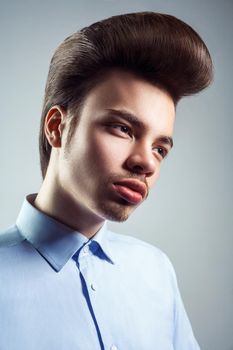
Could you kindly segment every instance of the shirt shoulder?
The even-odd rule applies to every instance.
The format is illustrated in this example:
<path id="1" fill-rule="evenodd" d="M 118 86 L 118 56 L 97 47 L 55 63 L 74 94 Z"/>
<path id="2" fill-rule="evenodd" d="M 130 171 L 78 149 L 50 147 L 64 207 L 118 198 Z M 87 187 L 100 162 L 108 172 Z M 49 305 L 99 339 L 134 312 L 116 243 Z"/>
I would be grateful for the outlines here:
<path id="1" fill-rule="evenodd" d="M 5 285 L 7 286 L 9 281 L 10 285 L 13 280 L 25 270 L 25 267 L 32 263 L 37 255 L 36 251 L 30 243 L 23 236 L 17 226 L 18 225 L 14 225 L 0 232 L 0 282 L 4 275 L 5 277 Z"/>
<path id="2" fill-rule="evenodd" d="M 145 267 L 147 266 L 157 268 L 161 271 L 166 272 L 171 278 L 176 285 L 176 276 L 174 268 L 170 260 L 166 254 L 162 250 L 155 246 L 138 238 L 128 235 L 119 234 L 108 230 L 108 240 L 110 247 L 111 251 L 119 257 L 123 257 L 134 264 L 139 264 Z"/>
<path id="3" fill-rule="evenodd" d="M 20 232 L 17 226 L 15 225 L 13 225 L 2 231 L 0 231 L 0 250 L 14 246 L 19 244 L 25 240 L 25 239 Z"/>
<path id="4" fill-rule="evenodd" d="M 120 234 L 114 232 L 109 230 L 108 233 L 108 240 L 111 245 L 115 247 L 119 246 L 119 247 L 123 248 L 132 250 L 139 251 L 142 253 L 145 253 L 155 255 L 159 258 L 166 259 L 167 257 L 165 253 L 157 247 L 153 245 L 152 244 L 130 235 Z"/>

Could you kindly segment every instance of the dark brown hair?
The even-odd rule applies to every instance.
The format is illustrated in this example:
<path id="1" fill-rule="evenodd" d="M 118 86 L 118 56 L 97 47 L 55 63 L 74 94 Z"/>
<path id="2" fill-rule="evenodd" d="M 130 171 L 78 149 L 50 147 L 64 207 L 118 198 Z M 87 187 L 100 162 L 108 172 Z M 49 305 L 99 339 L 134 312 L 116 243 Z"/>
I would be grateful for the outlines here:
<path id="1" fill-rule="evenodd" d="M 59 105 L 73 112 L 79 110 L 86 95 L 103 77 L 110 68 L 120 68 L 134 73 L 155 85 L 159 86 L 169 93 L 175 104 L 179 101 L 181 97 L 197 93 L 209 85 L 212 79 L 212 64 L 210 55 L 206 46 L 198 34 L 188 25 L 182 21 L 170 15 L 148 12 L 142 12 L 115 16 L 101 21 L 84 28 L 65 39 L 55 52 L 51 62 L 47 80 L 41 123 L 40 138 L 40 154 L 42 175 L 45 176 L 51 152 L 51 148 L 44 133 L 44 123 L 47 112 L 54 105 Z"/>

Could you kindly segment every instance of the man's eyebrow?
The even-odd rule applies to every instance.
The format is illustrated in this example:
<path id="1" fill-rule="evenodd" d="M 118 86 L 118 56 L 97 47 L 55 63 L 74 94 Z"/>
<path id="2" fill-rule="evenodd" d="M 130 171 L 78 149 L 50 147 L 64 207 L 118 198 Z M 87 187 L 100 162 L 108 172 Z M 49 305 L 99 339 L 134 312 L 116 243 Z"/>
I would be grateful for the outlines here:
<path id="1" fill-rule="evenodd" d="M 170 146 L 171 149 L 173 146 L 173 138 L 168 136 L 159 136 L 157 139 L 158 141 L 164 144 L 166 144 Z"/>
<path id="2" fill-rule="evenodd" d="M 127 121 L 133 125 L 134 125 L 140 128 L 145 129 L 145 127 L 143 123 L 139 120 L 137 116 L 129 112 L 123 110 L 113 109 L 106 109 L 107 112 L 108 110 L 108 115 L 111 116 L 117 116 Z"/>
<path id="3" fill-rule="evenodd" d="M 139 120 L 137 116 L 129 112 L 123 110 L 113 109 L 106 109 L 106 112 L 107 110 L 109 116 L 117 116 L 127 121 L 133 125 L 141 129 L 145 129 L 145 125 Z M 160 135 L 157 139 L 157 141 L 170 146 L 171 149 L 173 146 L 173 138 L 168 136 Z"/>

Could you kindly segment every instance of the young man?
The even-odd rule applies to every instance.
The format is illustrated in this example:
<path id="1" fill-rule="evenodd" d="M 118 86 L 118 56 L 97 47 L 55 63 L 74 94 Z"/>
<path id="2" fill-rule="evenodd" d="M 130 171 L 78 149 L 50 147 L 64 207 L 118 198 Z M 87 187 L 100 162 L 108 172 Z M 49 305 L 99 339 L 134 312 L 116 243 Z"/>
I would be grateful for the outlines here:
<path id="1" fill-rule="evenodd" d="M 87 27 L 67 38 L 56 51 L 52 59 L 46 87 L 40 137 L 41 164 L 44 181 L 38 194 L 27 196 L 15 225 L 2 233 L 0 249 L 0 327 L 1 331 L 0 350 L 95 350 L 99 349 L 150 350 L 199 350 L 182 303 L 173 268 L 167 257 L 155 247 L 134 238 L 116 234 L 107 230 L 106 220 L 124 221 L 138 205 L 144 201 L 159 174 L 161 164 L 173 145 L 172 138 L 176 104 L 182 96 L 198 92 L 210 83 L 212 76 L 211 58 L 205 45 L 198 35 L 186 24 L 172 16 L 153 13 L 139 13 L 112 17 Z"/>

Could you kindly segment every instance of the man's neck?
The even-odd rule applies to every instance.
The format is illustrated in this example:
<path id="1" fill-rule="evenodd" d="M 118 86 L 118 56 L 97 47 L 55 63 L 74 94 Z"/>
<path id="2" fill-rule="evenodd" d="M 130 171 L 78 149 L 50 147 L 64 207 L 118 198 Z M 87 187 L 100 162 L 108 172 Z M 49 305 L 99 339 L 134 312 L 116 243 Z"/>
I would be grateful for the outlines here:
<path id="1" fill-rule="evenodd" d="M 95 214 L 78 204 L 77 204 L 75 200 L 69 197 L 57 188 L 52 188 L 55 187 L 50 185 L 49 187 L 45 180 L 33 204 L 36 208 L 48 215 L 52 217 L 62 223 L 83 234 L 88 238 L 93 237 L 96 233 L 104 224 L 104 219 L 95 215 Z"/>

